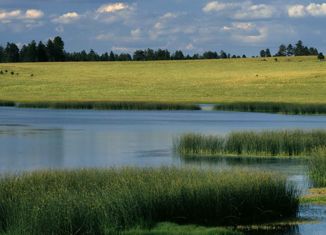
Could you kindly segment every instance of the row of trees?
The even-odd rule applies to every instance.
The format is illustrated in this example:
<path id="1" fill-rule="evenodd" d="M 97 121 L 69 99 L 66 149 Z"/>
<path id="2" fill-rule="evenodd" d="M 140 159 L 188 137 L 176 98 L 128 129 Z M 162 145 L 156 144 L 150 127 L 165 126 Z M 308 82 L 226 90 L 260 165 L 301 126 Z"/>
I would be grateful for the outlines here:
<path id="1" fill-rule="evenodd" d="M 319 53 L 317 49 L 313 47 L 306 47 L 300 39 L 293 47 L 292 43 L 287 46 L 283 44 L 279 46 L 278 52 L 273 56 L 277 56 L 280 57 L 291 56 L 315 56 L 319 55 Z M 272 57 L 272 55 L 269 49 L 268 48 L 265 50 L 261 50 L 260 53 L 260 57 Z"/>
<path id="2" fill-rule="evenodd" d="M 223 51 L 218 52 L 212 51 L 208 51 L 201 54 L 185 55 L 182 51 L 178 50 L 173 53 L 167 50 L 160 49 L 156 50 L 151 49 L 141 50 L 136 50 L 133 54 L 125 53 L 117 54 L 113 52 L 100 54 L 91 49 L 88 53 L 84 50 L 80 52 L 66 52 L 64 48 L 64 42 L 61 37 L 56 37 L 52 40 L 48 40 L 45 44 L 41 40 L 38 44 L 34 41 L 24 46 L 20 49 L 15 43 L 7 43 L 6 47 L 0 46 L 0 62 L 41 62 L 64 61 L 129 61 L 133 60 L 138 61 L 167 60 L 204 59 L 215 59 L 238 58 L 246 58 L 246 55 L 239 56 L 230 54 Z M 298 41 L 293 47 L 290 43 L 288 46 L 282 45 L 280 46 L 278 51 L 274 56 L 295 56 L 318 55 L 318 49 L 311 47 L 309 48 L 303 45 L 302 41 Z M 272 57 L 271 50 L 267 49 L 265 50 L 261 50 L 260 55 L 262 57 Z"/>
<path id="3" fill-rule="evenodd" d="M 64 49 L 64 42 L 60 37 L 56 37 L 52 40 L 48 40 L 46 44 L 42 42 L 37 43 L 34 41 L 24 46 L 20 49 L 15 43 L 7 43 L 6 47 L 0 47 L 0 62 L 36 62 L 69 61 L 129 61 L 133 60 L 138 61 L 165 60 L 203 59 L 209 59 L 240 58 L 240 56 L 232 55 L 223 51 L 219 53 L 211 51 L 208 51 L 202 54 L 185 55 L 182 51 L 178 50 L 173 53 L 167 50 L 160 49 L 156 50 L 151 49 L 141 50 L 136 50 L 132 55 L 128 53 L 123 53 L 117 54 L 112 51 L 109 53 L 98 54 L 93 49 L 88 52 L 84 50 L 80 52 L 66 52 Z M 243 55 L 244 59 L 247 56 Z"/>

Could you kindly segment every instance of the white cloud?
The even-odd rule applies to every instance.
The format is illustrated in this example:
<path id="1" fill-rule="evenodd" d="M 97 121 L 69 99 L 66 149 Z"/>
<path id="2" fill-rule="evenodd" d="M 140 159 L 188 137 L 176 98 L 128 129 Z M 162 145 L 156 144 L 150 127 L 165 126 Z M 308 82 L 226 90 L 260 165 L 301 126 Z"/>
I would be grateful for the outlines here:
<path id="1" fill-rule="evenodd" d="M 319 4 L 313 3 L 311 3 L 306 6 L 302 5 L 293 5 L 288 7 L 288 16 L 294 18 L 302 17 L 307 16 L 319 17 L 320 16 L 326 16 L 326 3 Z"/>
<path id="2" fill-rule="evenodd" d="M 263 4 L 253 5 L 244 4 L 243 8 L 235 13 L 233 16 L 236 19 L 264 19 L 271 18 L 276 15 L 276 10 L 274 6 L 270 5 Z"/>
<path id="3" fill-rule="evenodd" d="M 107 4 L 103 5 L 99 8 L 98 8 L 97 12 L 100 13 L 111 13 L 127 9 L 129 8 L 128 4 L 123 3 L 119 2 L 120 3 Z"/>
<path id="4" fill-rule="evenodd" d="M 264 42 L 268 37 L 269 32 L 267 27 L 260 27 L 262 28 L 257 28 L 258 33 L 253 35 L 246 35 L 238 34 L 232 35 L 232 37 L 234 40 L 249 44 L 258 43 Z"/>
<path id="5" fill-rule="evenodd" d="M 310 4 L 306 7 L 307 12 L 311 15 L 314 16 L 326 16 L 326 3 L 318 4 L 314 3 L 312 3 Z"/>
<path id="6" fill-rule="evenodd" d="M 131 33 L 132 38 L 137 39 L 141 37 L 141 33 L 142 33 L 140 28 L 136 28 L 138 29 L 131 30 L 130 35 Z"/>
<path id="7" fill-rule="evenodd" d="M 254 24 L 250 23 L 240 22 L 235 23 L 231 24 L 233 25 L 233 29 L 234 28 L 247 31 L 250 30 L 252 30 L 254 28 Z"/>
<path id="8" fill-rule="evenodd" d="M 17 18 L 21 16 L 21 10 L 16 10 L 10 11 L 0 10 L 0 21 L 5 20 L 9 20 Z"/>
<path id="9" fill-rule="evenodd" d="M 54 19 L 53 18 L 53 22 L 63 24 L 67 24 L 75 22 L 80 19 L 80 15 L 78 13 L 74 12 L 70 12 L 66 13 Z"/>
<path id="10" fill-rule="evenodd" d="M 43 17 L 44 15 L 44 14 L 41 10 L 33 9 L 28 9 L 25 14 L 25 18 L 28 19 L 38 19 Z"/>
<path id="11" fill-rule="evenodd" d="M 216 12 L 224 10 L 232 6 L 233 5 L 229 3 L 225 3 L 217 1 L 213 1 L 208 3 L 203 7 L 203 9 L 202 10 L 207 13 L 210 12 Z"/>
<path id="12" fill-rule="evenodd" d="M 96 36 L 96 40 L 101 41 L 105 41 L 114 40 L 115 38 L 115 36 L 111 33 L 102 33 L 104 34 L 100 34 Z"/>
<path id="13" fill-rule="evenodd" d="M 293 18 L 302 17 L 306 15 L 305 6 L 303 5 L 293 5 L 288 7 L 288 13 L 289 17 L 295 17 Z"/>
<path id="14" fill-rule="evenodd" d="M 3 10 L 0 9 L 0 21 L 9 22 L 12 20 L 36 20 L 41 18 L 45 15 L 44 14 L 42 11 L 35 9 L 29 9 L 24 12 L 23 11 L 18 9 L 16 10 L 9 11 Z"/>
<path id="15" fill-rule="evenodd" d="M 189 50 L 193 50 L 195 48 L 193 44 L 191 43 L 190 43 L 186 45 L 185 49 Z"/>

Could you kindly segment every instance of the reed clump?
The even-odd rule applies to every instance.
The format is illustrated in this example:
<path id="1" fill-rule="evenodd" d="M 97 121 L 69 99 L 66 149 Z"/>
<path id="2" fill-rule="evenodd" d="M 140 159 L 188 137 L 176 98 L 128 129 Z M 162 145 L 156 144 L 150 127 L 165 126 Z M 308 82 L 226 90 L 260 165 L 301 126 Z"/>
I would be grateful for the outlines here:
<path id="1" fill-rule="evenodd" d="M 282 219 L 296 215 L 298 208 L 298 194 L 294 186 L 288 184 L 285 178 L 275 174 L 243 171 L 228 171 L 220 172 L 170 168 L 150 169 L 142 169 L 127 168 L 123 169 L 60 171 L 51 171 L 32 173 L 13 177 L 1 178 L 0 183 L 0 233 L 15 234 L 114 234 L 118 231 L 126 231 L 134 227 L 149 228 L 160 222 L 172 222 L 185 224 L 208 225 L 216 226 L 257 223 Z"/>
<path id="2" fill-rule="evenodd" d="M 302 131 L 304 130 L 283 130 L 279 131 L 269 131 L 255 132 L 251 131 L 233 132 L 225 136 L 210 136 L 198 134 L 186 134 L 175 140 L 174 145 L 175 150 L 180 154 L 184 156 L 219 156 L 232 155 L 239 156 L 243 155 L 250 156 L 286 156 L 290 157 L 295 156 L 306 156 L 311 154 L 315 148 L 326 146 L 326 131 L 322 130 Z"/>
<path id="3" fill-rule="evenodd" d="M 319 148 L 315 150 L 311 159 L 310 158 L 309 167 L 309 175 L 314 185 L 314 187 L 326 187 L 326 147 L 322 147 L 324 148 Z"/>
<path id="4" fill-rule="evenodd" d="M 188 104 L 168 103 L 162 103 L 140 102 L 70 102 L 29 102 L 17 103 L 16 106 L 22 108 L 39 108 L 62 109 L 76 109 L 97 110 L 200 110 L 200 107 L 197 105 Z"/>
<path id="5" fill-rule="evenodd" d="M 15 102 L 9 101 L 0 100 L 0 107 L 14 107 L 15 106 Z"/>
<path id="6" fill-rule="evenodd" d="M 326 114 L 326 104 L 297 104 L 285 103 L 265 102 L 240 102 L 236 103 L 219 104 L 214 107 L 215 110 L 233 111 L 246 112 L 260 112 L 271 113 L 292 114 L 296 115 L 313 114 Z"/>

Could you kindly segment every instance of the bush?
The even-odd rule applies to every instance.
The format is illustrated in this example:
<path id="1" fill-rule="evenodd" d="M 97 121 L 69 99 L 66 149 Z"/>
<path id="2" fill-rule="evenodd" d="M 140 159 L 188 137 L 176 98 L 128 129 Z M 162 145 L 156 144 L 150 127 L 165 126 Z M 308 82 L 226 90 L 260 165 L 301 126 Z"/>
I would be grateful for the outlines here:
<path id="1" fill-rule="evenodd" d="M 324 60 L 325 58 L 326 57 L 322 54 L 324 53 L 319 53 L 318 56 L 318 60 Z"/>

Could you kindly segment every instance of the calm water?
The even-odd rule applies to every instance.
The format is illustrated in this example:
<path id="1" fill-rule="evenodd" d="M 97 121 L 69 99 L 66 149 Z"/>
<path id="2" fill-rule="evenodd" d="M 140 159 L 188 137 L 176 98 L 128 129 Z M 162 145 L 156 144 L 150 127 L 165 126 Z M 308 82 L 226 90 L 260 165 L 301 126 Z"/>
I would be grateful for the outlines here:
<path id="1" fill-rule="evenodd" d="M 303 191 L 308 187 L 309 181 L 306 176 L 306 167 L 303 161 L 296 160 L 229 160 L 225 159 L 213 160 L 183 160 L 174 154 L 172 150 L 173 139 L 183 133 L 192 132 L 211 134 L 225 134 L 231 131 L 295 128 L 309 129 L 320 128 L 326 128 L 326 116 L 299 116 L 232 112 L 192 111 L 143 111 L 106 111 L 52 110 L 32 109 L 0 108 L 0 174 L 7 173 L 16 173 L 39 169 L 58 169 L 132 166 L 151 167 L 166 166 L 187 166 L 222 169 L 234 167 L 242 167 L 258 169 L 276 170 L 288 175 L 290 180 L 296 182 Z M 309 234 L 317 235 L 326 234 L 326 223 L 302 225 L 292 228 L 285 232 L 271 234 Z M 301 209 L 301 216 L 315 217 L 323 221 L 325 220 L 325 207 L 318 207 L 310 209 Z"/>

